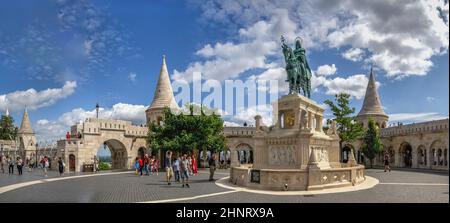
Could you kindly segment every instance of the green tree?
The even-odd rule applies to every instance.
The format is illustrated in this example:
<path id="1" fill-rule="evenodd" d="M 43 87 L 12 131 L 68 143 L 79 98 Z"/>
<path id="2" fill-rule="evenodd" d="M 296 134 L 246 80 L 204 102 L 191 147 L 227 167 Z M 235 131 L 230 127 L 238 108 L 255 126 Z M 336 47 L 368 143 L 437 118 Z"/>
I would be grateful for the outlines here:
<path id="1" fill-rule="evenodd" d="M 369 118 L 368 123 L 368 128 L 365 132 L 363 139 L 362 146 L 362 151 L 366 157 L 370 160 L 370 166 L 372 169 L 373 161 L 373 160 L 380 151 L 382 146 L 379 133 L 379 129 L 378 128 L 373 120 L 374 119 Z"/>
<path id="2" fill-rule="evenodd" d="M 336 104 L 330 100 L 325 100 L 324 103 L 330 107 L 332 112 L 334 116 L 334 121 L 336 121 L 336 125 L 340 139 L 339 144 L 341 152 L 342 150 L 343 142 L 348 142 L 350 143 L 362 137 L 364 133 L 363 127 L 360 123 L 356 121 L 355 116 L 352 115 L 355 111 L 355 108 L 349 106 L 350 95 L 346 93 L 335 94 L 335 100 Z"/>
<path id="3" fill-rule="evenodd" d="M 16 138 L 18 130 L 18 128 L 14 126 L 14 119 L 10 116 L 2 115 L 0 121 L 0 140 L 9 140 L 13 139 L 14 140 Z"/>
<path id="4" fill-rule="evenodd" d="M 223 134 L 223 120 L 213 111 L 206 108 L 195 105 L 188 105 L 184 112 L 177 114 L 172 113 L 169 108 L 164 108 L 164 120 L 163 125 L 157 125 L 155 122 L 149 123 L 149 131 L 147 141 L 152 150 L 167 150 L 169 149 L 181 153 L 191 153 L 195 150 L 209 150 L 216 152 L 224 149 L 225 145 L 225 138 Z"/>

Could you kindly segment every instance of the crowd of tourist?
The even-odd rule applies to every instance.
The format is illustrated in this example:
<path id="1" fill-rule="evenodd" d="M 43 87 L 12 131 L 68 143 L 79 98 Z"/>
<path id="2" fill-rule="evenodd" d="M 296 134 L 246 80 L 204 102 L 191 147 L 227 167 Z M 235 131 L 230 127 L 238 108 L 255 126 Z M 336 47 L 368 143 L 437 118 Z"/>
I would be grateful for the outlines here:
<path id="1" fill-rule="evenodd" d="M 163 167 L 165 171 L 166 180 L 168 185 L 172 185 L 172 178 L 174 182 L 181 183 L 182 187 L 190 188 L 189 178 L 198 174 L 198 163 L 195 155 L 184 153 L 179 154 L 175 155 L 172 151 L 167 151 L 164 157 L 163 163 Z M 135 174 L 141 176 L 157 175 L 160 173 L 158 171 L 160 163 L 156 156 L 150 156 L 146 154 L 141 157 L 136 157 L 134 166 L 135 170 Z M 214 173 L 216 169 L 217 157 L 213 154 L 208 157 L 208 161 L 210 172 L 209 181 L 214 181 Z"/>
<path id="2" fill-rule="evenodd" d="M 50 159 L 46 156 L 42 157 L 38 163 L 33 159 L 27 157 L 24 161 L 21 156 L 16 156 L 16 159 L 8 155 L 0 155 L 0 170 L 4 175 L 6 166 L 8 169 L 8 174 L 14 174 L 14 170 L 16 167 L 18 175 L 23 175 L 24 168 L 31 172 L 35 169 L 38 168 L 42 169 L 44 177 L 48 177 L 48 170 L 50 167 Z M 58 169 L 61 177 L 64 172 L 65 164 L 63 160 L 59 156 L 58 165 Z"/>

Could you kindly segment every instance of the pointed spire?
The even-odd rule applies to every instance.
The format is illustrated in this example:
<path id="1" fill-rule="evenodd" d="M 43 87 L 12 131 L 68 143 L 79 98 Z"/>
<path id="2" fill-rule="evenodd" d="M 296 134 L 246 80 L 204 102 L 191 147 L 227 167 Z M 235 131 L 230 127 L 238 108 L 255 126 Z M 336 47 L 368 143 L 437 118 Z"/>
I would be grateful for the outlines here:
<path id="1" fill-rule="evenodd" d="M 5 116 L 10 116 L 10 114 L 8 108 L 6 108 Z"/>
<path id="2" fill-rule="evenodd" d="M 173 92 L 165 59 L 165 55 L 163 55 L 162 65 L 161 68 L 158 82 L 155 91 L 153 100 L 151 104 L 150 108 L 162 108 L 166 106 L 170 107 L 171 108 L 178 108 L 178 106 L 173 95 Z"/>
<path id="3" fill-rule="evenodd" d="M 24 114 L 23 116 L 20 129 L 19 129 L 18 133 L 23 134 L 34 134 L 34 131 L 32 130 L 30 122 L 29 117 L 26 106 L 25 108 Z"/>
<path id="4" fill-rule="evenodd" d="M 358 116 L 371 115 L 378 115 L 387 116 L 384 111 L 382 107 L 381 103 L 376 87 L 376 83 L 373 71 L 373 66 L 371 66 L 370 76 L 369 79 L 363 104 Z"/>

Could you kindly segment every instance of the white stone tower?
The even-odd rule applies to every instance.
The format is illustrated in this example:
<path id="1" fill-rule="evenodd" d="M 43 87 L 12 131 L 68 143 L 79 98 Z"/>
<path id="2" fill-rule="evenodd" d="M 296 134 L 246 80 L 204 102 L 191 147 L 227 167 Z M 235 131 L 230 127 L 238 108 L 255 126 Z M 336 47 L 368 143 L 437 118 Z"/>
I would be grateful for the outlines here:
<path id="1" fill-rule="evenodd" d="M 18 132 L 17 137 L 19 141 L 19 154 L 23 157 L 21 158 L 25 159 L 25 157 L 30 157 L 35 154 L 36 154 L 36 142 L 37 142 L 35 134 L 31 126 L 28 113 L 26 107 L 24 113 L 22 120 L 20 128 Z"/>
<path id="2" fill-rule="evenodd" d="M 376 87 L 375 76 L 374 78 L 373 68 L 371 68 L 369 80 L 364 100 L 362 107 L 357 116 L 356 119 L 363 124 L 366 129 L 368 126 L 368 121 L 371 117 L 375 122 L 377 126 L 381 128 L 385 128 L 388 120 L 388 116 L 385 113 L 382 107 L 380 99 Z"/>
<path id="3" fill-rule="evenodd" d="M 179 109 L 174 97 L 172 88 L 167 67 L 164 55 L 161 68 L 158 82 L 155 91 L 153 100 L 149 107 L 146 111 L 146 115 L 147 123 L 154 122 L 161 124 L 163 120 L 163 110 L 166 106 L 172 109 Z"/>

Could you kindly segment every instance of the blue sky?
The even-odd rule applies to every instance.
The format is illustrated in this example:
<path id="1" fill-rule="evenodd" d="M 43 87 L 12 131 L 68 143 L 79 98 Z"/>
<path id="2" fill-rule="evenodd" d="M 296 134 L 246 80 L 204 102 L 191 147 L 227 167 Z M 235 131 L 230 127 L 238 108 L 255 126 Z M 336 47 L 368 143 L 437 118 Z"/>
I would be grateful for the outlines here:
<path id="1" fill-rule="evenodd" d="M 288 43 L 292 44 L 296 36 L 302 36 L 310 66 L 314 73 L 312 98 L 320 104 L 326 99 L 331 99 L 336 92 L 346 91 L 353 95 L 352 105 L 359 111 L 367 82 L 367 75 L 373 63 L 383 105 L 392 122 L 418 122 L 448 117 L 449 69 L 448 58 L 448 1 L 409 1 L 400 3 L 395 1 L 293 1 L 143 1 L 89 1 L 51 0 L 33 1 L 1 1 L 0 14 L 0 113 L 8 108 L 19 126 L 24 107 L 28 107 L 32 124 L 41 140 L 62 138 L 70 125 L 87 117 L 93 116 L 95 104 L 99 103 L 102 108 L 101 117 L 123 119 L 139 123 L 145 120 L 143 112 L 152 100 L 161 64 L 162 55 L 166 55 L 169 72 L 173 79 L 187 79 L 192 71 L 201 71 L 206 79 L 235 79 L 282 80 L 284 76 L 284 62 L 280 46 L 280 35 L 285 35 Z M 227 122 L 240 124 L 247 120 L 251 122 L 256 112 L 265 115 L 264 122 L 270 122 L 268 111 L 249 108 L 244 113 L 231 115 L 225 118 Z M 285 93 L 285 84 L 281 80 L 279 96 Z"/>

